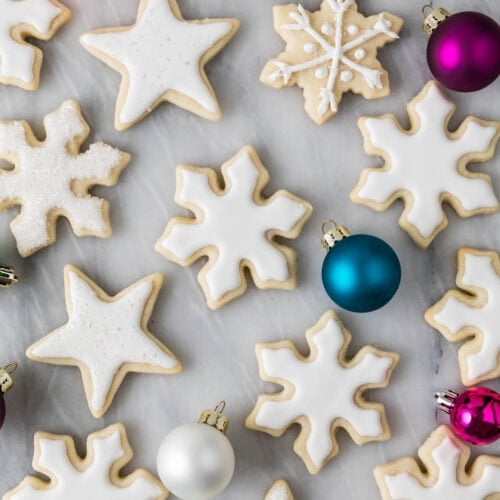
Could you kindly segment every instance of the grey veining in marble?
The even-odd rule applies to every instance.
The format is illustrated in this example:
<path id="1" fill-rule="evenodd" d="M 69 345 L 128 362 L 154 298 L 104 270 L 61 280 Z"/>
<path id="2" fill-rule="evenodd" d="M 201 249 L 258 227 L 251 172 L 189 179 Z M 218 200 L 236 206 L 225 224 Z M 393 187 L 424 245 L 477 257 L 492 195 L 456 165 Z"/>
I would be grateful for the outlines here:
<path id="1" fill-rule="evenodd" d="M 25 260 L 18 257 L 9 225 L 17 210 L 0 213 L 0 260 L 15 265 L 23 281 L 14 288 L 0 293 L 0 363 L 19 361 L 15 388 L 7 395 L 8 419 L 0 434 L 0 495 L 14 486 L 30 471 L 35 430 L 72 434 L 83 454 L 86 434 L 118 421 L 125 423 L 135 456 L 127 471 L 143 466 L 154 472 L 158 442 L 170 428 L 197 418 L 199 411 L 224 398 L 231 421 L 229 435 L 237 455 L 235 478 L 220 499 L 260 500 L 277 477 L 288 480 L 298 500 L 368 500 L 380 498 L 371 472 L 375 465 L 403 456 L 415 456 L 418 447 L 437 424 L 431 392 L 442 387 L 461 389 L 455 346 L 446 342 L 424 322 L 423 311 L 454 285 L 457 247 L 465 245 L 500 251 L 499 214 L 461 219 L 447 207 L 450 224 L 426 252 L 418 249 L 396 223 L 403 208 L 399 202 L 382 214 L 352 203 L 348 196 L 363 167 L 380 164 L 378 159 L 365 155 L 356 121 L 359 116 L 392 112 L 407 126 L 406 104 L 431 77 L 425 61 L 426 37 L 421 29 L 421 2 L 404 0 L 359 0 L 360 10 L 367 15 L 386 10 L 405 18 L 400 40 L 381 49 L 379 58 L 389 70 L 392 96 L 371 102 L 350 94 L 343 98 L 338 116 L 319 128 L 304 114 L 301 92 L 297 87 L 276 91 L 259 83 L 259 73 L 265 62 L 284 47 L 272 26 L 272 5 L 287 0 L 179 0 L 185 18 L 236 17 L 242 22 L 239 33 L 206 69 L 223 108 L 223 120 L 211 123 L 170 105 L 162 105 L 153 114 L 124 134 L 113 129 L 113 111 L 120 75 L 82 49 L 77 37 L 83 32 L 103 26 L 131 24 L 135 18 L 138 0 L 65 0 L 74 17 L 49 43 L 37 43 L 45 52 L 40 89 L 32 93 L 0 85 L 0 119 L 27 119 L 42 138 L 42 118 L 69 97 L 78 99 L 91 128 L 90 141 L 102 140 L 131 153 L 134 158 L 116 187 L 93 190 L 110 201 L 114 236 L 107 240 L 74 237 L 66 221 L 59 222 L 57 243 Z M 353 335 L 351 354 L 369 342 L 402 356 L 388 388 L 369 392 L 369 398 L 385 404 L 393 436 L 390 441 L 357 447 L 344 432 L 339 433 L 340 453 L 316 476 L 311 476 L 292 448 L 297 428 L 276 439 L 244 428 L 244 421 L 260 392 L 274 389 L 259 380 L 254 349 L 256 342 L 290 338 L 303 350 L 305 344 L 304 332 L 332 305 L 323 291 L 319 274 L 324 252 L 319 244 L 321 221 L 333 216 L 355 232 L 368 232 L 386 239 L 400 255 L 403 269 L 402 287 L 393 301 L 382 310 L 365 315 L 338 311 Z M 316 209 L 300 238 L 291 244 L 299 252 L 297 291 L 258 291 L 251 285 L 245 295 L 216 312 L 208 310 L 196 278 L 200 263 L 185 270 L 161 257 L 153 247 L 170 217 L 186 213 L 174 202 L 175 166 L 181 162 L 217 168 L 245 144 L 254 145 L 271 175 L 268 193 L 283 187 L 310 201 Z M 160 271 L 166 278 L 149 327 L 182 361 L 185 371 L 175 376 L 128 375 L 104 419 L 95 420 L 88 411 L 78 370 L 30 362 L 23 353 L 30 344 L 66 321 L 62 267 L 70 262 L 80 268 L 112 295 L 145 275 Z M 450 125 L 455 128 L 468 113 L 488 119 L 500 119 L 500 80 L 485 90 L 470 95 L 450 94 L 458 107 Z M 493 0 L 442 0 L 442 6 L 452 11 L 479 10 L 499 20 L 500 4 Z M 500 193 L 499 155 L 479 168 L 492 176 L 496 192 Z M 319 0 L 303 0 L 304 6 L 315 11 Z M 483 450 L 499 455 L 499 442 Z M 487 385 L 500 390 L 498 380 Z"/>

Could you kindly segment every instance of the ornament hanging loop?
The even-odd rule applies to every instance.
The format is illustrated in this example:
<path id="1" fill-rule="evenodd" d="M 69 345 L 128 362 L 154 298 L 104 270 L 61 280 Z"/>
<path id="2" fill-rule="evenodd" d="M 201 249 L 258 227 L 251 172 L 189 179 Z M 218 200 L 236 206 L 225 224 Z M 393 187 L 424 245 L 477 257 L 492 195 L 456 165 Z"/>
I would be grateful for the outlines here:
<path id="1" fill-rule="evenodd" d="M 215 428 L 224 434 L 225 434 L 228 428 L 229 424 L 229 419 L 221 413 L 224 411 L 226 405 L 225 401 L 221 401 L 215 406 L 214 410 L 204 410 L 201 414 L 198 420 L 198 423 L 208 425 Z"/>
<path id="2" fill-rule="evenodd" d="M 0 287 L 6 288 L 19 281 L 18 277 L 16 276 L 14 268 L 10 266 L 6 265 L 0 264 Z"/>
<path id="3" fill-rule="evenodd" d="M 455 405 L 455 401 L 459 394 L 454 391 L 450 390 L 443 390 L 445 391 L 434 392 L 434 396 L 436 404 L 438 409 L 448 414 L 450 413 L 450 409 Z"/>
<path id="4" fill-rule="evenodd" d="M 13 383 L 12 375 L 17 368 L 17 363 L 14 362 L 9 364 L 5 367 L 0 369 L 0 394 L 5 393 L 12 387 Z"/>
<path id="5" fill-rule="evenodd" d="M 342 225 L 338 225 L 335 221 L 330 219 L 322 223 L 322 232 L 323 234 L 321 242 L 322 246 L 325 250 L 329 250 L 335 246 L 339 242 L 349 236 L 350 236 L 350 232 Z M 331 226 L 334 226 L 329 229 L 327 229 Z"/>
<path id="6" fill-rule="evenodd" d="M 443 8 L 435 8 L 431 5 L 425 5 L 422 9 L 422 14 L 424 17 L 424 21 L 423 28 L 427 35 L 431 36 L 432 34 L 439 25 L 451 15 L 450 12 Z M 432 9 L 430 13 L 426 14 L 426 10 L 429 8 Z"/>

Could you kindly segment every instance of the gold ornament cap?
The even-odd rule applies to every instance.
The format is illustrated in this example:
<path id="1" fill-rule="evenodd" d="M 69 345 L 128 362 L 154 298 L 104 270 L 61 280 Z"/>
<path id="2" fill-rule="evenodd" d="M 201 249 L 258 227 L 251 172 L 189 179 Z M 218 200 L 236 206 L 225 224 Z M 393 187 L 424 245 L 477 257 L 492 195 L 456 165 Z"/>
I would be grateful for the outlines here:
<path id="1" fill-rule="evenodd" d="M 333 220 L 327 220 L 322 225 L 322 232 L 323 234 L 321 242 L 322 246 L 325 250 L 329 250 L 334 247 L 337 243 L 350 236 L 350 232 L 343 226 L 338 224 Z M 329 226 L 333 226 L 332 228 L 328 229 Z"/>
<path id="2" fill-rule="evenodd" d="M 18 282 L 19 280 L 15 273 L 15 271 L 13 267 L 6 265 L 0 264 L 0 287 L 5 287 L 5 288 L 9 287 L 14 283 Z"/>
<path id="3" fill-rule="evenodd" d="M 221 413 L 224 411 L 226 405 L 225 401 L 220 401 L 213 410 L 204 410 L 201 414 L 198 420 L 198 423 L 208 425 L 213 427 L 225 434 L 227 430 L 229 425 L 229 418 L 225 416 Z"/>
<path id="4" fill-rule="evenodd" d="M 12 373 L 17 369 L 17 363 L 11 363 L 4 368 L 0 368 L 0 393 L 5 393 L 12 387 L 13 383 Z"/>
<path id="5" fill-rule="evenodd" d="M 424 20 L 423 29 L 430 37 L 432 34 L 439 25 L 451 15 L 450 12 L 443 8 L 435 8 L 430 5 L 425 5 L 422 10 L 422 13 L 425 19 Z M 430 13 L 426 14 L 426 9 L 431 9 Z"/>

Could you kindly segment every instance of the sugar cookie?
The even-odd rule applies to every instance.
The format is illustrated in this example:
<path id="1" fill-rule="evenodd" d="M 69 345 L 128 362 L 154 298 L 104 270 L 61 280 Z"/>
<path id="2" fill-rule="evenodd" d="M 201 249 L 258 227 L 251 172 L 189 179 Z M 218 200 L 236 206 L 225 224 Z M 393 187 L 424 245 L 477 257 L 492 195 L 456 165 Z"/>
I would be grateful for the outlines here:
<path id="1" fill-rule="evenodd" d="M 294 498 L 290 488 L 287 482 L 283 480 L 277 480 L 272 487 L 265 496 L 265 500 L 294 500 Z"/>

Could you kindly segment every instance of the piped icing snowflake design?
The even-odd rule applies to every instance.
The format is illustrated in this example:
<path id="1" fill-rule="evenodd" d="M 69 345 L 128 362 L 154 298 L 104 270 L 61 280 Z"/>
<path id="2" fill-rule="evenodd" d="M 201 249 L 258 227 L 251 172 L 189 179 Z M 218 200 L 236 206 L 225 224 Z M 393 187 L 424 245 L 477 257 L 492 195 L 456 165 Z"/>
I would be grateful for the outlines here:
<path id="1" fill-rule="evenodd" d="M 261 193 L 270 178 L 253 147 L 247 146 L 222 166 L 222 183 L 218 180 L 216 172 L 211 169 L 180 165 L 177 170 L 177 183 L 176 202 L 192 211 L 196 218 L 173 218 L 155 248 L 167 258 L 183 266 L 189 266 L 202 256 L 208 256 L 208 262 L 199 274 L 199 280 L 210 308 L 215 309 L 243 294 L 246 288 L 245 267 L 249 272 L 258 288 L 295 288 L 295 253 L 291 248 L 275 243 L 274 237 L 296 238 L 313 210 L 309 203 L 284 190 L 279 191 L 269 198 L 264 198 Z"/>
<path id="2" fill-rule="evenodd" d="M 210 120 L 220 120 L 221 112 L 215 94 L 204 71 L 204 65 L 223 48 L 235 34 L 240 24 L 236 19 L 210 19 L 191 21 L 184 20 L 175 0 L 141 0 L 136 23 L 131 27 L 106 28 L 83 34 L 80 40 L 83 46 L 99 59 L 121 73 L 122 79 L 115 114 L 115 127 L 119 130 L 125 130 L 146 116 L 162 102 L 167 101 Z"/>
<path id="3" fill-rule="evenodd" d="M 486 161 L 493 157 L 496 142 L 500 134 L 500 123 L 484 121 L 474 117 L 468 117 L 455 132 L 449 132 L 448 123 L 456 108 L 443 94 L 436 82 L 430 81 L 408 106 L 411 126 L 409 130 L 402 129 L 394 115 L 385 115 L 378 117 L 361 117 L 358 123 L 364 138 L 365 151 L 370 154 L 384 157 L 385 165 L 381 168 L 369 168 L 364 170 L 358 183 L 351 194 L 351 199 L 379 211 L 385 210 L 397 199 L 401 198 L 406 206 L 398 222 L 420 248 L 426 248 L 438 233 L 446 227 L 447 219 L 442 208 L 442 203 L 447 202 L 463 217 L 494 212 L 498 210 L 498 201 L 492 188 L 490 176 L 469 171 L 466 165 L 471 162 Z"/>
<path id="4" fill-rule="evenodd" d="M 446 498 L 454 500 L 487 500 L 500 491 L 500 457 L 483 455 L 475 459 L 471 467 L 466 469 L 470 454 L 470 448 L 458 440 L 450 429 L 445 426 L 440 426 L 431 435 L 419 450 L 418 454 L 427 472 L 422 471 L 414 459 L 408 458 L 403 458 L 387 464 L 376 466 L 374 472 L 383 500 L 442 500 Z"/>
<path id="5" fill-rule="evenodd" d="M 456 281 L 457 286 L 464 291 L 450 290 L 432 307 L 426 312 L 425 317 L 428 323 L 435 328 L 450 342 L 467 341 L 459 350 L 458 354 L 463 384 L 470 386 L 483 381 L 500 377 L 500 336 L 499 332 L 500 312 L 500 255 L 493 251 L 484 251 L 468 248 L 461 248 L 458 252 L 458 272 Z"/>
<path id="6" fill-rule="evenodd" d="M 304 89 L 305 107 L 306 112 L 316 123 L 321 124 L 336 113 L 343 93 L 350 91 L 360 94 L 367 99 L 379 98 L 389 95 L 388 75 L 376 58 L 378 49 L 397 38 L 403 22 L 400 18 L 384 12 L 378 15 L 366 18 L 357 11 L 357 6 L 354 0 L 323 0 L 319 11 L 310 13 L 300 5 L 292 4 L 273 7 L 275 29 L 287 44 L 285 51 L 267 63 L 261 75 L 261 82 L 278 89 L 296 84 Z"/>
<path id="7" fill-rule="evenodd" d="M 287 482 L 283 480 L 277 480 L 272 487 L 265 496 L 265 500 L 294 500 L 294 498 L 290 488 Z"/>
<path id="8" fill-rule="evenodd" d="M 0 158 L 14 164 L 14 170 L 0 169 L 0 211 L 16 205 L 22 205 L 21 213 L 13 220 L 11 226 L 20 254 L 25 257 L 53 243 L 56 238 L 56 221 L 61 216 L 68 218 L 76 235 L 85 236 L 109 237 L 111 233 L 107 202 L 89 195 L 88 191 L 96 184 L 108 186 L 115 185 L 121 172 L 130 160 L 129 155 L 101 142 L 92 144 L 85 153 L 80 153 L 81 146 L 88 136 L 89 128 L 76 101 L 67 100 L 55 111 L 44 118 L 46 138 L 42 143 L 38 141 L 28 123 L 24 121 L 0 121 Z"/>
<path id="9" fill-rule="evenodd" d="M 41 432 L 35 434 L 35 450 L 33 464 L 35 470 L 48 477 L 49 482 L 29 475 L 13 490 L 5 494 L 2 500 L 87 500 L 91 499 L 122 500 L 165 500 L 168 496 L 168 492 L 159 481 L 142 468 L 122 477 L 119 472 L 134 456 L 127 439 L 123 424 L 114 424 L 98 432 L 89 435 L 87 439 L 87 456 L 82 459 L 77 453 L 73 439 L 69 436 L 57 435 Z"/>
<path id="10" fill-rule="evenodd" d="M 37 47 L 26 42 L 27 38 L 31 37 L 43 40 L 48 40 L 54 36 L 58 29 L 70 19 L 72 12 L 55 0 L 0 0 L 0 83 L 17 86 L 27 90 L 34 90 L 38 88 L 41 68 L 44 53 Z"/>
<path id="11" fill-rule="evenodd" d="M 390 434 L 383 405 L 367 401 L 362 397 L 366 390 L 387 386 L 392 371 L 400 357 L 395 353 L 381 351 L 371 346 L 366 346 L 351 359 L 346 360 L 346 352 L 352 337 L 332 310 L 322 316 L 319 322 L 305 334 L 311 354 L 306 357 L 301 355 L 289 340 L 270 344 L 258 344 L 256 350 L 261 378 L 266 381 L 273 382 L 284 387 L 281 392 L 259 396 L 256 406 L 246 420 L 247 427 L 266 432 L 275 437 L 281 436 L 290 425 L 297 423 L 302 427 L 293 449 L 304 461 L 310 473 L 315 474 L 340 451 L 335 435 L 337 429 L 343 427 L 358 445 L 373 441 L 388 440 Z"/>
<path id="12" fill-rule="evenodd" d="M 65 266 L 66 300 L 69 318 L 67 323 L 41 339 L 28 349 L 27 356 L 34 360 L 51 364 L 77 366 L 81 372 L 88 404 L 91 412 L 96 418 L 102 417 L 109 407 L 125 376 L 129 372 L 173 374 L 180 371 L 182 367 L 173 354 L 148 331 L 147 325 L 163 281 L 162 274 L 154 274 L 132 285 L 114 297 L 109 296 L 78 269 L 72 266 Z"/>

